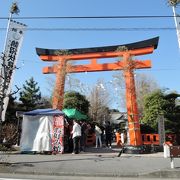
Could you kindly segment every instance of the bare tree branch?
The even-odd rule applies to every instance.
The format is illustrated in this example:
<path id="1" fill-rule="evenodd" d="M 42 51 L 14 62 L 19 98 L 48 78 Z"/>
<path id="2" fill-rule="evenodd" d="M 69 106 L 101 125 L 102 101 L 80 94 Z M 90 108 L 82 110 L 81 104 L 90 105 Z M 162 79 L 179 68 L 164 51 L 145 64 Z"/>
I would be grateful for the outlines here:
<path id="1" fill-rule="evenodd" d="M 16 91 L 12 91 L 14 92 L 10 94 L 11 96 L 18 93 L 21 89 L 22 88 L 19 88 L 16 84 L 15 86 L 17 90 Z"/>

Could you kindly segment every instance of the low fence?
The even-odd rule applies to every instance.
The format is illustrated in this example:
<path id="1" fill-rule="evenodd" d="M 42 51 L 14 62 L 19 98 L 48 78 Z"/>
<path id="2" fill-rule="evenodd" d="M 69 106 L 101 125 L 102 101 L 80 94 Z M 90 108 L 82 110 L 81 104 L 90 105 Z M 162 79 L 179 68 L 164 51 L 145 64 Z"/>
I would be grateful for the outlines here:
<path id="1" fill-rule="evenodd" d="M 142 144 L 145 145 L 158 145 L 160 144 L 159 139 L 159 134 L 142 134 Z M 175 134 L 166 134 L 166 139 L 169 139 L 173 142 L 175 142 L 176 136 Z M 120 133 L 116 133 L 116 142 L 117 146 L 121 146 L 121 138 Z"/>
<path id="2" fill-rule="evenodd" d="M 95 145 L 96 137 L 95 139 L 95 135 L 93 132 L 92 134 L 88 134 L 86 138 L 86 146 L 90 146 Z"/>
<path id="3" fill-rule="evenodd" d="M 144 145 L 159 145 L 159 134 L 142 134 L 142 141 Z"/>
<path id="4" fill-rule="evenodd" d="M 142 144 L 145 145 L 159 145 L 159 134 L 142 134 Z M 92 134 L 87 135 L 86 141 L 86 145 L 88 146 L 92 146 L 95 145 L 95 135 L 94 133 Z M 121 137 L 120 133 L 116 133 L 115 138 L 116 136 L 116 144 L 117 146 L 121 146 L 122 145 L 121 141 Z M 172 134 L 166 134 L 166 139 L 170 139 L 173 143 L 174 141 L 175 143 L 176 135 Z"/>

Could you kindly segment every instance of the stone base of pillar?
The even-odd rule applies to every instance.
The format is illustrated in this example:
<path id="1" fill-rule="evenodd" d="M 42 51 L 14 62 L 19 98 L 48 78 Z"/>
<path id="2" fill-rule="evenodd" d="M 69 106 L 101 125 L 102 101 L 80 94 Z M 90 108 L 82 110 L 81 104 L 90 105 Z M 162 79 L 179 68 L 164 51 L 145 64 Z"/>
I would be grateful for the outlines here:
<path id="1" fill-rule="evenodd" d="M 129 154 L 147 154 L 159 152 L 163 152 L 163 150 L 162 146 L 156 145 L 147 145 L 135 146 L 125 145 L 121 150 L 118 155 L 118 157 L 120 157 L 122 153 Z"/>
<path id="2" fill-rule="evenodd" d="M 123 153 L 130 154 L 142 154 L 151 153 L 151 148 L 147 148 L 147 147 L 142 145 L 140 146 L 134 146 L 126 145 L 128 146 L 124 146 L 123 151 Z"/>

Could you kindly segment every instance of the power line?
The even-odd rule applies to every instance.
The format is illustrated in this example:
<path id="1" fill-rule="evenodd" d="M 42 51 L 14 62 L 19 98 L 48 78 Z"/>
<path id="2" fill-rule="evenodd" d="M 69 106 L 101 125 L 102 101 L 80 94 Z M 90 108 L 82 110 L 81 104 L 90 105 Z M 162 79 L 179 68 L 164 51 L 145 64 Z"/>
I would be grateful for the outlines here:
<path id="1" fill-rule="evenodd" d="M 179 71 L 179 69 L 175 68 L 162 68 L 160 69 L 151 69 L 141 70 L 144 71 Z M 138 70 L 139 70 L 139 69 L 138 68 Z"/>
<path id="2" fill-rule="evenodd" d="M 84 27 L 80 28 L 79 27 L 77 28 L 74 27 L 70 28 L 38 28 L 40 27 L 36 28 L 37 27 L 33 28 L 26 28 L 26 31 L 165 31 L 174 30 L 177 28 L 171 27 L 137 27 L 139 28 L 133 27 L 113 27 L 107 28 L 109 27 L 98 28 L 94 27 L 86 28 L 82 28 Z M 0 28 L 0 31 L 4 31 L 7 29 L 5 28 Z"/>
<path id="3" fill-rule="evenodd" d="M 126 16 L 46 16 L 42 17 L 38 16 L 34 17 L 30 16 L 32 17 L 13 17 L 13 19 L 133 19 L 137 18 L 135 19 L 153 18 L 172 18 L 175 16 L 167 15 L 144 15 L 140 16 L 139 14 L 139 16 L 135 15 L 128 16 L 124 15 Z M 9 19 L 9 17 L 0 17 L 0 19 Z M 178 18 L 178 15 L 177 16 Z"/>

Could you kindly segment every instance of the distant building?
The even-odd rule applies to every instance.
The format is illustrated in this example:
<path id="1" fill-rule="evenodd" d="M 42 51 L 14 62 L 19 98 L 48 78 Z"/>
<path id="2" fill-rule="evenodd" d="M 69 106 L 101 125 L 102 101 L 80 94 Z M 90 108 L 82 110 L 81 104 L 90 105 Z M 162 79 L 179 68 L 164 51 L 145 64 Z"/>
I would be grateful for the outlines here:
<path id="1" fill-rule="evenodd" d="M 126 134 L 127 139 L 126 144 L 129 144 L 130 141 L 128 129 L 128 122 L 127 113 L 125 112 L 112 112 L 110 115 L 111 119 L 110 120 L 111 123 L 114 127 L 115 130 L 116 128 L 115 132 L 118 131 L 120 133 L 125 132 Z"/>
<path id="2" fill-rule="evenodd" d="M 112 112 L 110 115 L 110 123 L 115 125 L 119 125 L 121 123 L 127 123 L 128 119 L 127 118 L 127 113 L 125 112 Z"/>

